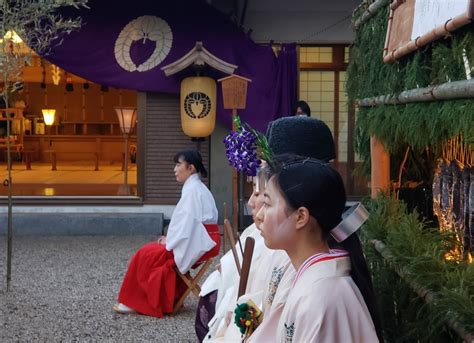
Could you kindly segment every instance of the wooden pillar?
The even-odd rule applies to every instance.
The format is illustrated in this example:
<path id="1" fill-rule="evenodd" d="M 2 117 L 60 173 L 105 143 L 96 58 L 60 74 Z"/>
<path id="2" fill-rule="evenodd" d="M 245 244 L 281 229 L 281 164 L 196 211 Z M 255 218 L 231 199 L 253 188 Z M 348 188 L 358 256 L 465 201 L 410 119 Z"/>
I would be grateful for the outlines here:
<path id="1" fill-rule="evenodd" d="M 373 135 L 370 140 L 371 148 L 371 197 L 375 198 L 379 192 L 389 191 L 390 186 L 390 157 L 388 153 L 385 149 L 382 143 Z"/>
<path id="2" fill-rule="evenodd" d="M 233 229 L 238 231 L 239 229 L 238 225 L 239 223 L 238 219 L 239 217 L 239 195 L 238 174 L 237 170 L 233 167 L 232 174 L 232 221 Z M 235 119 L 237 115 L 237 111 L 236 109 L 232 109 L 232 130 L 236 132 L 236 126 Z"/>

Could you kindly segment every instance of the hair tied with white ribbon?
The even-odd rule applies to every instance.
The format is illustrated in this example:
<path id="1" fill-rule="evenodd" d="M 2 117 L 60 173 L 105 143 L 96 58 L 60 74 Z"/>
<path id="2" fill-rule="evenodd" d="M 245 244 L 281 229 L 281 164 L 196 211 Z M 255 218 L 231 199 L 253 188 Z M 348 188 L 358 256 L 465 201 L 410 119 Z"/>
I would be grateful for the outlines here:
<path id="1" fill-rule="evenodd" d="M 351 235 L 357 231 L 368 218 L 369 214 L 366 208 L 360 203 L 358 203 L 350 208 L 342 214 L 343 219 L 330 233 L 333 238 L 339 243 L 343 242 L 346 239 Z"/>

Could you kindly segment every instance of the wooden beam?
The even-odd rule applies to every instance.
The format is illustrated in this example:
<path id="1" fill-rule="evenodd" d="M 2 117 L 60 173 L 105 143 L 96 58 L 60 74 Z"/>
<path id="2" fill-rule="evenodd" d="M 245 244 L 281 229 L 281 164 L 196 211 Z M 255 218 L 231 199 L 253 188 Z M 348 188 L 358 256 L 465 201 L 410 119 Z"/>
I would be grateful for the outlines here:
<path id="1" fill-rule="evenodd" d="M 339 110 L 340 112 L 339 102 L 340 80 L 340 76 L 338 71 L 337 70 L 334 74 L 335 78 L 334 85 L 334 121 L 334 125 L 333 129 L 335 145 L 336 155 L 336 169 L 340 168 L 339 167 L 339 125 L 340 115 Z"/>
<path id="2" fill-rule="evenodd" d="M 385 6 L 387 6 L 390 2 L 390 0 L 376 0 L 375 2 L 371 4 L 363 14 L 354 22 L 353 23 L 355 30 L 359 29 L 362 24 L 366 22 L 371 18 L 381 9 Z"/>
<path id="3" fill-rule="evenodd" d="M 317 63 L 305 62 L 301 62 L 300 65 L 300 69 L 303 70 L 316 70 L 327 71 L 325 70 L 332 71 L 345 71 L 347 68 L 348 64 L 346 63 L 341 63 L 337 64 L 331 63 Z"/>
<path id="4" fill-rule="evenodd" d="M 352 175 L 355 168 L 355 159 L 354 144 L 355 122 L 355 109 L 354 104 L 352 101 L 347 105 L 349 106 L 348 111 L 348 136 L 347 159 L 347 174 L 346 185 L 349 195 L 354 194 L 354 175 Z"/>

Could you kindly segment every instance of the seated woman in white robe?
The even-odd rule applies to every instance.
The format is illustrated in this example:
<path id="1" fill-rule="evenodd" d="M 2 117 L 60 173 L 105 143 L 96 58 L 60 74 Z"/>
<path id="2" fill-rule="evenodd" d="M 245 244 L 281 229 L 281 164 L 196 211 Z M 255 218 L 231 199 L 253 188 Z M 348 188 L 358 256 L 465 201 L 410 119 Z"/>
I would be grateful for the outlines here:
<path id="1" fill-rule="evenodd" d="M 328 242 L 330 231 L 340 222 L 346 199 L 343 183 L 339 174 L 327 164 L 314 159 L 294 157 L 279 168 L 274 168 L 265 193 L 265 204 L 257 216 L 262 221 L 261 232 L 267 247 L 286 251 L 297 273 L 290 290 L 279 321 L 266 326 L 266 332 L 275 336 L 261 336 L 275 342 L 377 342 L 383 340 L 379 325 L 375 326 L 380 321 L 376 313 L 374 296 L 370 286 L 370 278 L 365 261 L 359 250 L 354 248 L 359 242 L 356 234 L 352 234 L 342 244 L 345 249 L 330 249 Z"/>
<path id="2" fill-rule="evenodd" d="M 181 197 L 172 215 L 168 229 L 167 236 L 162 236 L 158 241 L 148 243 L 135 253 L 131 260 L 120 290 L 118 298 L 119 303 L 114 306 L 115 311 L 123 314 L 136 312 L 151 316 L 162 317 L 167 313 L 173 312 L 175 300 L 179 298 L 187 287 L 176 274 L 175 267 L 184 275 L 196 263 L 218 254 L 220 238 L 217 222 L 218 214 L 214 199 L 210 191 L 200 179 L 199 174 L 206 178 L 207 172 L 203 165 L 200 153 L 195 150 L 184 150 L 176 154 L 174 172 L 177 181 L 183 184 Z"/>

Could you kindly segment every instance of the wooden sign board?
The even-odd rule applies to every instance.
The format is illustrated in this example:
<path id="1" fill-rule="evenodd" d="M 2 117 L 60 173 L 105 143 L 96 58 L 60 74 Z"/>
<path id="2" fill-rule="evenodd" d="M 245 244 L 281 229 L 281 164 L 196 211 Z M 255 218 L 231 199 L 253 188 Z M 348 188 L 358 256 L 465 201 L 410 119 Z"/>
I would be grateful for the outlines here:
<path id="1" fill-rule="evenodd" d="M 248 84 L 252 80 L 233 74 L 229 76 L 218 80 L 222 84 L 223 104 L 224 109 L 246 109 L 246 100 Z"/>
<path id="2" fill-rule="evenodd" d="M 444 37 L 455 30 L 470 23 L 474 18 L 474 0 L 394 0 L 390 6 L 390 14 L 384 51 L 384 62 L 392 62 L 404 56 L 437 39 Z"/>

